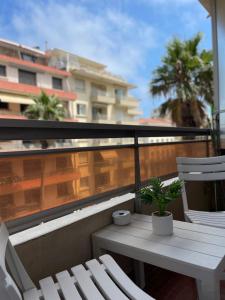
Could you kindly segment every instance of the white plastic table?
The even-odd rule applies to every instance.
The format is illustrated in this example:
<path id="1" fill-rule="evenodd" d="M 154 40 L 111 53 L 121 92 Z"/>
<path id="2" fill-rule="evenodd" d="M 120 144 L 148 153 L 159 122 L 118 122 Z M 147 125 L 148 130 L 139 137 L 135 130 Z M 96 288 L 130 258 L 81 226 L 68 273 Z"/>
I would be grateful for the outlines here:
<path id="1" fill-rule="evenodd" d="M 131 224 L 124 226 L 120 226 L 112 224 L 93 234 L 93 245 L 94 255 L 97 257 L 107 250 L 130 257 L 139 262 L 139 278 L 142 278 L 142 287 L 144 278 L 143 267 L 143 263 L 147 263 L 185 275 L 195 278 L 197 283 L 199 299 L 209 300 L 220 300 L 220 281 L 223 277 L 223 271 L 225 268 L 225 230 L 207 226 L 178 221 L 174 221 L 174 235 L 163 237 L 152 234 L 152 222 L 151 217 L 146 215 L 133 214 Z"/>

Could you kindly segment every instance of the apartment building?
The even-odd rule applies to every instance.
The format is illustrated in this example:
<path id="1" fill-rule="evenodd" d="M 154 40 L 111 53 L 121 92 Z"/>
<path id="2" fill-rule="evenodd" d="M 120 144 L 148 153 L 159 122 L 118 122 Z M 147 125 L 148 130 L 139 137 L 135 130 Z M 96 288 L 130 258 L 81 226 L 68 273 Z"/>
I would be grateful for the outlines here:
<path id="1" fill-rule="evenodd" d="M 72 115 L 80 122 L 108 123 L 115 124 L 137 124 L 136 117 L 142 113 L 139 109 L 139 104 L 138 100 L 129 94 L 129 91 L 135 87 L 135 86 L 127 82 L 122 78 L 111 73 L 106 70 L 106 66 L 91 60 L 64 51 L 59 49 L 53 49 L 48 51 L 49 61 L 49 65 L 57 68 L 66 70 L 71 72 L 73 76 L 69 78 L 71 90 L 76 92 L 77 96 L 76 102 L 72 103 Z"/>
<path id="2" fill-rule="evenodd" d="M 38 49 L 25 46 L 11 41 L 0 39 L 0 118 L 25 118 L 23 113 L 29 104 L 33 103 L 32 96 L 39 95 L 42 89 L 49 95 L 57 95 L 67 110 L 67 118 L 73 121 L 118 124 L 136 124 L 136 117 L 142 113 L 138 107 L 139 101 L 129 94 L 129 90 L 135 87 L 127 82 L 122 78 L 108 72 L 105 65 L 90 60 L 64 51 L 59 49 L 55 49 L 45 52 Z"/>
<path id="3" fill-rule="evenodd" d="M 24 118 L 23 113 L 29 104 L 33 103 L 32 97 L 40 94 L 41 90 L 45 91 L 48 95 L 56 95 L 62 102 L 68 113 L 67 118 L 73 118 L 70 112 L 73 101 L 76 99 L 76 95 L 74 91 L 71 91 L 68 80 L 72 75 L 71 73 L 64 70 L 60 70 L 54 67 L 48 66 L 48 57 L 45 52 L 9 41 L 0 39 L 0 118 Z"/>

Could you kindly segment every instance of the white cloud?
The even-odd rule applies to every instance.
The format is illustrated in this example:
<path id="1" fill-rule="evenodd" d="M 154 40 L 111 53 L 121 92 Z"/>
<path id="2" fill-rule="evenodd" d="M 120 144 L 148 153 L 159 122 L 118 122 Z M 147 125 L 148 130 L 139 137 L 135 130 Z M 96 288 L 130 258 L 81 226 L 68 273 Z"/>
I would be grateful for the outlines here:
<path id="1" fill-rule="evenodd" d="M 58 47 L 106 64 L 111 71 L 134 80 L 137 73 L 144 63 L 147 54 L 150 49 L 155 46 L 156 40 L 155 29 L 150 25 L 137 20 L 118 10 L 106 8 L 97 12 L 92 11 L 85 6 L 81 4 L 51 1 L 45 3 L 36 1 L 23 4 L 23 9 L 20 14 L 15 15 L 12 21 L 18 37 L 19 41 L 31 45 L 44 45 L 44 41 L 47 40 L 49 47 Z"/>

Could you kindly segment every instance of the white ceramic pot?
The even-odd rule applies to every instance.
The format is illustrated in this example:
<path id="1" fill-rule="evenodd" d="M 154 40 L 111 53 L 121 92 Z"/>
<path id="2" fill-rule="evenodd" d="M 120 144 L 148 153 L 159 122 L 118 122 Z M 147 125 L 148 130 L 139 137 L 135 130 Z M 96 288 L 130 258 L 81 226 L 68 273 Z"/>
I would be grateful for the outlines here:
<path id="1" fill-rule="evenodd" d="M 165 213 L 168 215 L 164 216 L 160 216 L 159 217 L 158 212 L 153 212 L 152 215 L 152 223 L 153 233 L 157 235 L 164 235 L 162 236 L 168 235 L 172 235 L 173 233 L 173 217 L 172 213 L 168 212 Z"/>

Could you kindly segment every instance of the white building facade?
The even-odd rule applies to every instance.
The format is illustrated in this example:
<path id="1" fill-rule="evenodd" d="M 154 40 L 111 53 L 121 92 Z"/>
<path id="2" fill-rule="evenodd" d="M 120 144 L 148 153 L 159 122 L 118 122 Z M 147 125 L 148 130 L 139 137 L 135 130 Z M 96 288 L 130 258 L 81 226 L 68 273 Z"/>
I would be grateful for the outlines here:
<path id="1" fill-rule="evenodd" d="M 72 113 L 74 117 L 80 122 L 106 123 L 115 124 L 137 124 L 136 117 L 142 113 L 139 109 L 139 101 L 129 94 L 130 89 L 134 88 L 134 85 L 130 84 L 120 77 L 112 74 L 106 71 L 106 66 L 104 65 L 76 55 L 64 51 L 59 49 L 53 49 L 48 52 L 49 60 L 49 65 L 66 70 L 72 73 L 73 76 L 69 78 L 70 89 L 76 93 L 77 97 L 76 102 L 73 103 Z"/>

